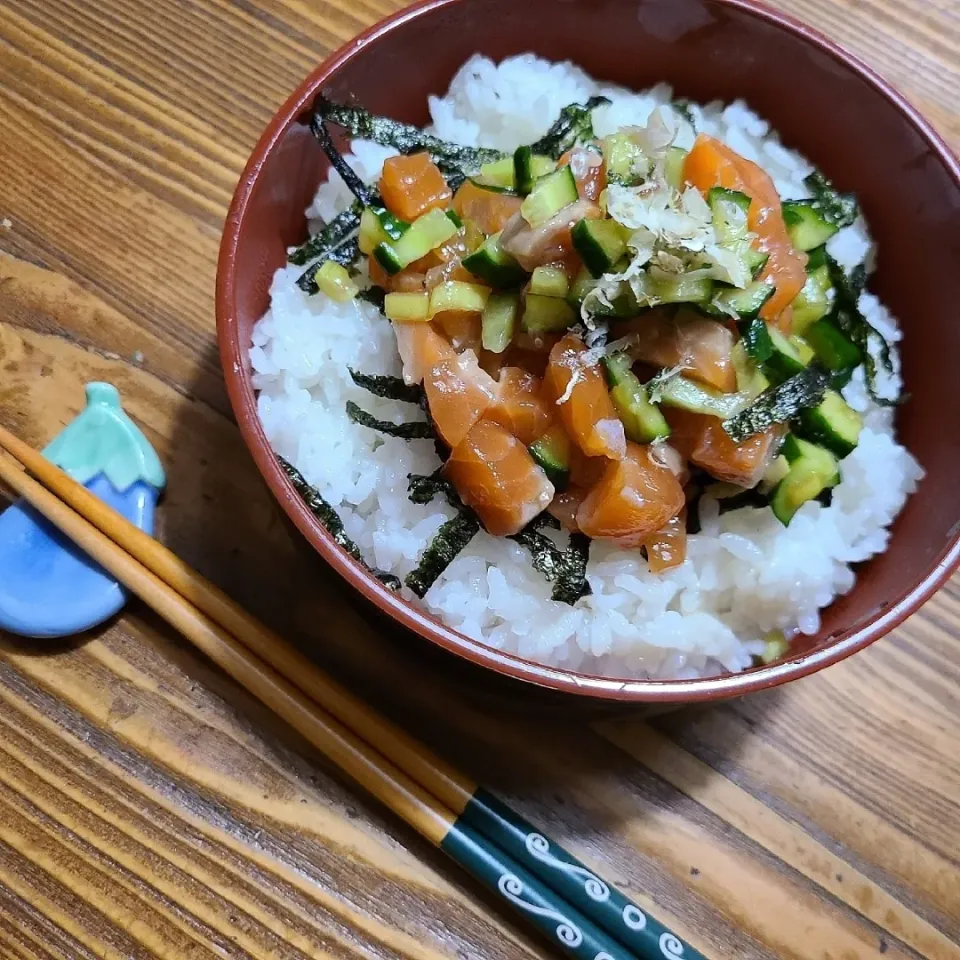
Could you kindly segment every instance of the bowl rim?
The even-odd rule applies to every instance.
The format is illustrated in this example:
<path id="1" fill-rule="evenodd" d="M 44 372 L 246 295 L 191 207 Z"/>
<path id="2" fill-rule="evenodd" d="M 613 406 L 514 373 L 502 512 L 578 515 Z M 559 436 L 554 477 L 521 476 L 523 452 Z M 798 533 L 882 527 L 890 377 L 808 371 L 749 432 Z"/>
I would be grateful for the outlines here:
<path id="1" fill-rule="evenodd" d="M 690 680 L 628 680 L 584 674 L 506 654 L 454 631 L 393 593 L 337 545 L 300 498 L 274 456 L 258 416 L 254 391 L 245 370 L 246 345 L 240 343 L 234 306 L 236 293 L 236 254 L 247 206 L 268 155 L 330 77 L 365 47 L 405 23 L 472 0 L 422 0 L 379 21 L 332 53 L 304 79 L 273 117 L 259 139 L 241 175 L 225 221 L 217 266 L 216 295 L 217 335 L 227 393 L 244 442 L 276 499 L 301 533 L 331 567 L 366 598 L 395 621 L 444 650 L 494 672 L 544 688 L 594 699 L 640 703 L 710 702 L 773 687 L 812 674 L 859 651 L 899 625 L 937 591 L 960 564 L 960 525 L 925 575 L 898 603 L 880 609 L 856 628 L 845 631 L 830 645 L 797 657 L 743 672 Z M 856 73 L 901 112 L 941 160 L 960 190 L 960 163 L 934 128 L 897 90 L 864 61 L 800 20 L 753 0 L 705 0 L 712 4 L 734 8 L 786 30 L 821 49 L 842 65 Z"/>

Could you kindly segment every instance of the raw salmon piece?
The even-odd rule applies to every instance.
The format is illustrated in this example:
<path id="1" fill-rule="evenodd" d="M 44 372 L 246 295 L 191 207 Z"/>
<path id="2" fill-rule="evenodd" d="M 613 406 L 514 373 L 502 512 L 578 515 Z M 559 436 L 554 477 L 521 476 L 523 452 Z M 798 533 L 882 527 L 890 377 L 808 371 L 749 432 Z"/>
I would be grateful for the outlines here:
<path id="1" fill-rule="evenodd" d="M 769 254 L 769 259 L 759 279 L 775 283 L 775 293 L 761 310 L 761 317 L 776 323 L 788 335 L 790 318 L 781 316 L 801 290 L 806 280 L 806 255 L 793 247 L 782 214 L 781 201 L 772 180 L 760 167 L 744 158 L 716 139 L 700 134 L 684 161 L 684 178 L 706 196 L 711 187 L 719 186 L 743 192 L 752 199 L 748 213 L 748 228 L 757 235 L 760 249 Z"/>
<path id="2" fill-rule="evenodd" d="M 716 417 L 663 407 L 672 431 L 670 442 L 688 460 L 705 470 L 716 479 L 748 488 L 755 486 L 759 482 L 773 457 L 786 430 L 784 425 L 774 425 L 765 432 L 749 438 L 737 445 L 723 429 L 721 420 Z"/>
<path id="3" fill-rule="evenodd" d="M 407 156 L 395 156 L 385 160 L 379 187 L 385 206 L 396 216 L 410 223 L 431 209 L 446 207 L 454 195 L 438 168 L 425 151 Z"/>
<path id="4" fill-rule="evenodd" d="M 581 199 L 586 199 L 596 202 L 607 185 L 606 164 L 602 156 L 595 151 L 580 147 L 576 147 L 561 156 L 557 166 L 570 165 L 577 184 L 578 194 Z"/>
<path id="5" fill-rule="evenodd" d="M 487 531 L 494 536 L 509 536 L 517 533 L 549 505 L 554 495 L 554 488 L 544 472 L 535 462 L 523 444 L 500 425 L 487 420 L 479 420 L 454 449 L 443 469 L 443 476 L 452 482 L 463 502 L 475 510 Z"/>
<path id="6" fill-rule="evenodd" d="M 430 414 L 439 434 L 446 444 L 452 448 L 459 444 L 477 422 L 497 400 L 497 384 L 479 365 L 475 354 L 470 349 L 452 358 L 442 359 L 428 370 L 424 378 L 424 386 Z"/>
<path id="7" fill-rule="evenodd" d="M 432 367 L 444 360 L 454 360 L 457 354 L 448 341 L 428 322 L 406 322 L 393 321 L 392 325 L 397 339 L 398 350 L 402 363 L 404 381 L 409 385 L 423 382 L 425 376 Z"/>
<path id="8" fill-rule="evenodd" d="M 550 426 L 553 414 L 544 397 L 540 378 L 519 367 L 509 366 L 501 370 L 499 378 L 499 396 L 496 404 L 488 410 L 486 417 L 502 426 L 524 444 L 528 446 L 545 433 Z"/>
<path id="9" fill-rule="evenodd" d="M 616 326 L 615 338 L 633 334 L 638 339 L 628 348 L 632 359 L 657 366 L 670 368 L 678 366 L 690 377 L 724 392 L 735 392 L 737 388 L 737 377 L 731 354 L 737 338 L 723 323 L 703 317 L 691 310 L 682 309 L 675 314 L 666 309 L 654 308 L 627 322 Z"/>
<path id="10" fill-rule="evenodd" d="M 482 332 L 481 315 L 475 312 L 457 311 L 441 311 L 434 316 L 432 321 L 443 333 L 457 352 L 469 349 L 476 353 L 480 349 Z"/>
<path id="11" fill-rule="evenodd" d="M 556 494 L 547 511 L 560 523 L 562 528 L 568 532 L 572 533 L 581 532 L 577 522 L 577 512 L 587 494 L 587 489 L 580 487 L 570 486 L 564 491 Z"/>
<path id="12" fill-rule="evenodd" d="M 687 544 L 686 513 L 685 508 L 677 516 L 672 518 L 658 531 L 642 541 L 641 546 L 646 550 L 650 572 L 658 573 L 682 564 L 686 557 Z"/>
<path id="13" fill-rule="evenodd" d="M 453 200 L 453 208 L 465 223 L 471 223 L 485 234 L 490 235 L 501 231 L 514 214 L 518 213 L 523 198 L 489 190 L 485 190 L 466 180 L 459 188 Z"/>
<path id="14" fill-rule="evenodd" d="M 593 219 L 603 216 L 600 208 L 592 200 L 580 199 L 566 207 L 545 222 L 532 226 L 517 212 L 504 227 L 500 241 L 502 248 L 515 257 L 525 270 L 532 271 L 535 267 L 559 260 L 565 260 L 574 250 L 571 230 L 582 218 Z"/>
<path id="15" fill-rule="evenodd" d="M 587 365 L 583 359 L 586 349 L 581 341 L 573 335 L 567 335 L 552 348 L 545 378 L 545 388 L 549 397 L 555 398 L 560 417 L 571 438 L 586 456 L 602 456 L 616 460 L 623 458 L 626 448 L 626 440 L 623 426 L 616 413 L 609 395 L 605 379 L 599 364 Z"/>
<path id="16" fill-rule="evenodd" d="M 612 539 L 624 547 L 639 546 L 646 538 L 660 530 L 683 509 L 685 502 L 683 489 L 673 472 L 650 459 L 649 448 L 630 442 L 622 460 L 609 462 L 600 481 L 592 487 L 577 512 L 577 524 L 582 532 L 592 538 Z"/>

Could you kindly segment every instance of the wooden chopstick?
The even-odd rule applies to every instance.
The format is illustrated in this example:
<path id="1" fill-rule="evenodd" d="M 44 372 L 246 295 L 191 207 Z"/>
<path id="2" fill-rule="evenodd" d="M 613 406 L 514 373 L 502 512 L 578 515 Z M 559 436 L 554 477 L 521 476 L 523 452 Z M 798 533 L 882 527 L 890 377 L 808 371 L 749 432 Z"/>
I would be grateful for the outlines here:
<path id="1" fill-rule="evenodd" d="M 621 943 L 641 957 L 702 957 L 694 950 L 505 805 L 357 698 L 255 619 L 165 547 L 133 525 L 4 428 L 0 426 L 0 445 L 39 478 L 53 494 L 25 475 L 7 456 L 0 456 L 0 477 L 216 662 L 323 751 L 346 772 L 544 929 L 566 952 L 592 958 L 626 956 Z M 599 945 L 614 937 L 600 952 L 584 953 L 585 944 Z M 493 863 L 507 872 L 490 874 Z"/>

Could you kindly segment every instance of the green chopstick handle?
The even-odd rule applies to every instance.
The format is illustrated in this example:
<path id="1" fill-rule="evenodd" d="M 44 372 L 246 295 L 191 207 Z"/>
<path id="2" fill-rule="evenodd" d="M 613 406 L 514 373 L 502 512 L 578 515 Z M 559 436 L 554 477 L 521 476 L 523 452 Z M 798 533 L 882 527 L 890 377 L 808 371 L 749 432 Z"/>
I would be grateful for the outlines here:
<path id="1" fill-rule="evenodd" d="M 634 953 L 589 921 L 552 889 L 530 874 L 492 842 L 460 819 L 454 824 L 440 845 L 441 849 L 542 933 L 566 956 L 575 960 L 641 960 Z"/>
<path id="2" fill-rule="evenodd" d="M 565 849 L 549 840 L 533 826 L 483 788 L 479 787 L 458 819 L 457 826 L 469 826 L 494 842 L 523 868 L 562 897 L 594 925 L 608 934 L 642 960 L 705 960 L 704 956 L 682 940 L 604 880 L 597 876 Z"/>

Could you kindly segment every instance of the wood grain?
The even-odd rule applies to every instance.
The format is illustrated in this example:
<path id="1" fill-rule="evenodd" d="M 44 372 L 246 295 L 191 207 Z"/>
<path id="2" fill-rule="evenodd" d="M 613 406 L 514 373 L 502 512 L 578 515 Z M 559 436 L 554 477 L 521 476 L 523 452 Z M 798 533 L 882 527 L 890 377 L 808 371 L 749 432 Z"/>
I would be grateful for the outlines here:
<path id="1" fill-rule="evenodd" d="M 171 477 L 159 533 L 170 547 L 309 654 L 364 692 L 439 751 L 481 778 L 713 958 L 855 960 L 874 957 L 960 960 L 960 591 L 957 580 L 890 637 L 851 660 L 782 690 L 706 711 L 676 713 L 652 721 L 610 720 L 590 726 L 493 712 L 437 661 L 389 640 L 341 597 L 340 586 L 282 522 L 231 422 L 214 345 L 212 297 L 220 224 L 236 178 L 259 132 L 291 88 L 328 52 L 400 3 L 393 0 L 182 0 L 154 5 L 137 0 L 0 0 L 0 422 L 39 446 L 78 412 L 87 379 L 111 378 L 160 453 Z M 484 897 L 413 834 L 328 770 L 320 757 L 140 606 L 133 603 L 119 619 L 90 635 L 59 645 L 0 638 L 0 956 L 14 958 L 188 957 L 544 958 L 543 944 L 501 921 Z M 957 148 L 960 143 L 960 9 L 953 0 L 780 0 L 779 4 L 848 46 L 900 88 Z"/>

